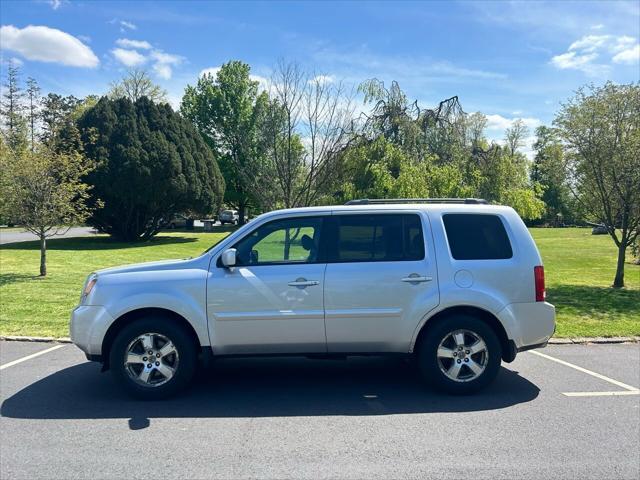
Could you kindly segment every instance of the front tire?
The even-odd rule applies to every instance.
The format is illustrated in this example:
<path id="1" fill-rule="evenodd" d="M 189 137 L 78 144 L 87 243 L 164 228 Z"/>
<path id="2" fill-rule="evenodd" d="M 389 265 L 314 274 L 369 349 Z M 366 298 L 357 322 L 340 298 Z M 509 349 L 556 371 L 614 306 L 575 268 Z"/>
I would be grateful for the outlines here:
<path id="1" fill-rule="evenodd" d="M 144 317 L 126 326 L 115 338 L 110 353 L 110 367 L 117 382 L 132 396 L 146 400 L 157 400 L 169 397 L 186 388 L 193 378 L 197 365 L 196 345 L 186 329 L 170 319 L 162 317 Z"/>
<path id="2" fill-rule="evenodd" d="M 469 394 L 479 391 L 494 380 L 500 368 L 502 354 L 500 341 L 491 327 L 478 318 L 465 315 L 457 315 L 442 320 L 432 326 L 419 346 L 418 361 L 421 372 L 427 382 L 438 390 L 453 394 Z"/>

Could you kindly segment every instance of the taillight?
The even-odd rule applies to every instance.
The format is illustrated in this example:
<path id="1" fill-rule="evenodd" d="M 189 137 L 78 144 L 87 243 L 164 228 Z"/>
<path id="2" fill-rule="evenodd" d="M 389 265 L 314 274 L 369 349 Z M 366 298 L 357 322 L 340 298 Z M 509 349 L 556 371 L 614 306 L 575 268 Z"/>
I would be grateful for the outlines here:
<path id="1" fill-rule="evenodd" d="M 544 270 L 544 266 L 534 266 L 535 292 L 536 302 L 544 302 L 546 297 L 545 285 Z"/>

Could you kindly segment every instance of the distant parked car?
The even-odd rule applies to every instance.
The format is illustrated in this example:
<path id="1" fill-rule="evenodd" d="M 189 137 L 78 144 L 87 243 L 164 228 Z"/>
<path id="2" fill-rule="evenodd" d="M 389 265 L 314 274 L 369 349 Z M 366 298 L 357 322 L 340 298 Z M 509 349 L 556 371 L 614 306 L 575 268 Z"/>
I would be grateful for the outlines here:
<path id="1" fill-rule="evenodd" d="M 185 228 L 189 222 L 189 218 L 183 215 L 179 214 L 177 214 L 170 218 L 167 224 L 167 228 L 172 229 L 181 228 Z"/>
<path id="2" fill-rule="evenodd" d="M 608 234 L 608 231 L 606 226 L 604 225 L 595 225 L 592 229 L 592 235 L 604 235 Z"/>
<path id="3" fill-rule="evenodd" d="M 239 220 L 239 216 L 238 211 L 234 210 L 225 210 L 221 212 L 219 219 L 221 224 L 223 225 L 228 223 L 231 224 L 238 224 Z"/>

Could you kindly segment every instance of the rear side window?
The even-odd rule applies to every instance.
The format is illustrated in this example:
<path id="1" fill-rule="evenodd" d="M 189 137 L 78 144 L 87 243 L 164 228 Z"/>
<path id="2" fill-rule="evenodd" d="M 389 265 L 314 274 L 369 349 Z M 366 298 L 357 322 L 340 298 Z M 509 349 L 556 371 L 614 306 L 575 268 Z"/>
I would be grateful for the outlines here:
<path id="1" fill-rule="evenodd" d="M 331 244 L 328 249 L 328 257 L 330 262 L 363 262 L 420 260 L 424 258 L 424 243 L 420 216 L 412 214 L 381 214 L 379 215 L 338 215 L 331 217 Z"/>
<path id="2" fill-rule="evenodd" d="M 510 259 L 513 255 L 512 248 L 503 224 L 500 218 L 496 215 L 478 214 L 444 214 L 443 220 L 449 244 L 453 258 L 458 260 Z"/>

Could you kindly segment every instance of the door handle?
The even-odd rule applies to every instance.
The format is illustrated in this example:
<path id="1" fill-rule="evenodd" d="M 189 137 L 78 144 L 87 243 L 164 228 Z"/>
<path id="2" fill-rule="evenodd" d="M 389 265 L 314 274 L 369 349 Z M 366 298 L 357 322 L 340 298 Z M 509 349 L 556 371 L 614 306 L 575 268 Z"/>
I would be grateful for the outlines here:
<path id="1" fill-rule="evenodd" d="M 288 284 L 289 286 L 298 287 L 303 287 L 319 285 L 320 282 L 315 280 L 307 280 L 303 278 L 299 278 L 294 281 L 289 282 Z"/>
<path id="2" fill-rule="evenodd" d="M 416 283 L 427 282 L 432 281 L 432 277 L 422 276 L 419 275 L 414 273 L 415 274 L 412 274 L 407 277 L 402 278 L 401 281 L 411 283 Z"/>

